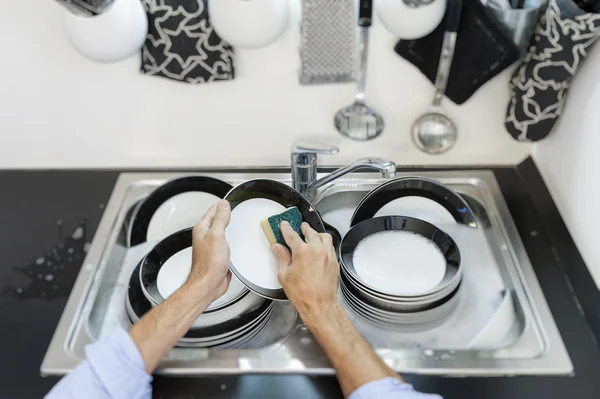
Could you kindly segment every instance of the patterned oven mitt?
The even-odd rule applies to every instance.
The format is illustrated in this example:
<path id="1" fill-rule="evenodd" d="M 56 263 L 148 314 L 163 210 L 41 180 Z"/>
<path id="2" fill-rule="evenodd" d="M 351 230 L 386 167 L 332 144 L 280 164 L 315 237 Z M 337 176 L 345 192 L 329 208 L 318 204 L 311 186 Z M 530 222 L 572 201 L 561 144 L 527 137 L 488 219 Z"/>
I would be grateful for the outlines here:
<path id="1" fill-rule="evenodd" d="M 591 47 L 600 36 L 600 14 L 584 12 L 571 0 L 549 0 L 548 5 L 537 24 L 530 48 L 524 59 L 523 63 L 515 72 L 509 84 L 511 99 L 506 113 L 505 125 L 510 134 L 517 140 L 526 141 L 536 141 L 545 138 L 551 131 L 562 111 L 566 100 L 566 96 L 572 80 Z"/>
<path id="2" fill-rule="evenodd" d="M 149 32 L 145 43 L 142 49 L 142 58 L 141 73 L 159 76 L 190 83 L 203 83 L 221 80 L 228 80 L 234 78 L 233 49 L 217 35 L 209 22 L 207 0 L 143 0 L 149 21 Z"/>

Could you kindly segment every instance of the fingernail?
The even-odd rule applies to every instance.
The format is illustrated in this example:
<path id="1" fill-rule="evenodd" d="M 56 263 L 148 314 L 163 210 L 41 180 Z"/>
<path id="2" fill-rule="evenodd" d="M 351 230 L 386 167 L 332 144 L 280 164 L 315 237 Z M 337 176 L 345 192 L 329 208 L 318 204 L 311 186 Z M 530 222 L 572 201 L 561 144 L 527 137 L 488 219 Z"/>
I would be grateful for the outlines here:
<path id="1" fill-rule="evenodd" d="M 284 228 L 290 227 L 290 226 L 289 222 L 285 221 L 282 221 L 280 227 L 286 227 Z"/>
<path id="2" fill-rule="evenodd" d="M 302 222 L 302 225 L 306 227 L 309 227 L 309 224 L 306 222 Z"/>
<path id="3" fill-rule="evenodd" d="M 277 256 L 278 254 L 278 247 L 276 245 L 272 245 L 270 248 L 270 249 L 273 254 L 273 255 Z"/>
<path id="4" fill-rule="evenodd" d="M 220 209 L 227 209 L 229 205 L 227 201 L 226 200 L 222 200 L 218 202 L 217 207 Z"/>

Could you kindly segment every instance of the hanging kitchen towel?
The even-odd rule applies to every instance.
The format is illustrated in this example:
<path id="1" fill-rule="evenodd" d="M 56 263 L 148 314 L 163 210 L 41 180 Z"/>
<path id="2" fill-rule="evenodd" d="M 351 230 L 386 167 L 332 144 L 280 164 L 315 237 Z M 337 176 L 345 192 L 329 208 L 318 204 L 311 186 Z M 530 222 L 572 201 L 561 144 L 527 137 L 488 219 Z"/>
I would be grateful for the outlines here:
<path id="1" fill-rule="evenodd" d="M 448 81 L 446 96 L 458 105 L 465 102 L 483 85 L 513 63 L 519 59 L 519 50 L 495 19 L 488 14 L 479 0 L 465 0 L 461 22 L 457 35 L 456 47 L 453 64 Z M 414 65 L 433 83 L 435 79 L 441 50 L 445 24 L 442 22 L 431 34 L 416 40 L 401 40 L 396 46 L 394 51 Z"/>
<path id="2" fill-rule="evenodd" d="M 203 83 L 221 80 L 229 80 L 234 78 L 233 49 L 216 34 L 209 22 L 207 0 L 143 0 L 149 19 L 149 32 L 145 43 L 142 49 L 142 61 L 141 70 L 144 74 L 160 76 L 189 83 Z"/>
<path id="3" fill-rule="evenodd" d="M 506 116 L 505 125 L 510 134 L 517 140 L 526 141 L 536 141 L 545 138 L 551 131 L 563 109 L 569 87 L 573 78 L 587 54 L 589 49 L 600 36 L 600 14 L 585 12 L 570 0 L 550 0 L 538 23 L 528 52 L 523 63 L 515 72 L 509 84 L 511 97 Z"/>

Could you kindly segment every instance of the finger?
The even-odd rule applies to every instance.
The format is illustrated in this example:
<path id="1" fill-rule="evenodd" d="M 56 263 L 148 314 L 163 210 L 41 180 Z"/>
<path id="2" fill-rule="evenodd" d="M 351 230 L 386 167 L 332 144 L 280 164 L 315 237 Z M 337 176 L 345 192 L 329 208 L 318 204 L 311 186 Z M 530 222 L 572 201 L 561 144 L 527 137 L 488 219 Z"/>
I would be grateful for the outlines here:
<path id="1" fill-rule="evenodd" d="M 331 246 L 330 253 L 331 259 L 336 260 L 337 262 L 338 258 L 337 253 L 337 249 L 333 246 Z"/>
<path id="2" fill-rule="evenodd" d="M 226 228 L 230 222 L 231 212 L 231 208 L 229 202 L 225 200 L 220 200 L 216 207 L 216 213 L 210 230 L 216 233 L 224 233 Z"/>
<path id="3" fill-rule="evenodd" d="M 304 242 L 299 235 L 295 232 L 291 226 L 287 221 L 283 221 L 280 226 L 281 232 L 287 244 L 291 249 L 293 251 L 305 243 Z"/>
<path id="4" fill-rule="evenodd" d="M 320 233 L 319 235 L 322 242 L 324 246 L 329 247 L 333 247 L 333 239 L 331 235 L 327 233 Z"/>
<path id="5" fill-rule="evenodd" d="M 193 236 L 202 239 L 210 229 L 217 211 L 216 205 L 213 205 L 196 225 L 193 230 Z"/>
<path id="6" fill-rule="evenodd" d="M 273 244 L 270 249 L 277 260 L 279 270 L 286 269 L 291 265 L 292 259 L 291 254 L 287 248 L 280 244 Z"/>
<path id="7" fill-rule="evenodd" d="M 301 230 L 304 235 L 305 238 L 307 243 L 312 245 L 317 244 L 321 244 L 322 242 L 320 235 L 315 230 L 311 228 L 309 224 L 305 222 L 304 221 L 301 225 Z"/>

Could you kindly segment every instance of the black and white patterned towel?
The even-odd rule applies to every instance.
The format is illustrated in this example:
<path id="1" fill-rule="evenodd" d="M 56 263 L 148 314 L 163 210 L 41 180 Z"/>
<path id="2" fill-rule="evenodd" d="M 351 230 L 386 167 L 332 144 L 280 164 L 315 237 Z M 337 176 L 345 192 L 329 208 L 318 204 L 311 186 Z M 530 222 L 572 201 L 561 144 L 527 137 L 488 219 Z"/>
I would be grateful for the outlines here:
<path id="1" fill-rule="evenodd" d="M 584 12 L 571 0 L 549 0 L 548 5 L 537 24 L 529 51 L 526 55 L 523 63 L 515 72 L 509 84 L 511 99 L 506 113 L 505 125 L 510 134 L 517 140 L 526 141 L 538 141 L 547 136 L 560 116 L 566 100 L 567 93 L 573 78 L 588 53 L 589 49 L 600 36 L 600 14 Z"/>
<path id="2" fill-rule="evenodd" d="M 149 32 L 145 43 L 142 49 L 142 60 L 141 71 L 145 74 L 160 76 L 189 83 L 203 83 L 221 80 L 229 80 L 234 78 L 233 51 L 232 47 L 221 39 L 213 29 L 209 21 L 207 0 L 143 0 L 149 19 Z"/>

